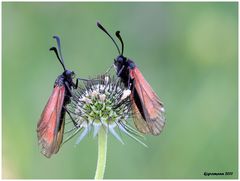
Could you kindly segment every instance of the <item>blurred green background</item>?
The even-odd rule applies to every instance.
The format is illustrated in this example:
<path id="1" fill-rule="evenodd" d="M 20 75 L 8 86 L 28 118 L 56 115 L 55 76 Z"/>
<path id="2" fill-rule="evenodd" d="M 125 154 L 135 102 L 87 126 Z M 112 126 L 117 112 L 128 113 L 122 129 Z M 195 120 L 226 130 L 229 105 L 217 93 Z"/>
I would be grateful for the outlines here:
<path id="1" fill-rule="evenodd" d="M 238 155 L 237 88 L 238 54 L 237 43 L 238 2 L 228 3 L 86 3 L 25 3 L 3 2 L 2 7 L 2 27 L 3 103 L 3 140 L 2 144 L 3 164 L 3 178 L 94 178 L 97 157 L 97 139 L 93 139 L 91 134 L 78 145 L 74 146 L 77 136 L 61 148 L 58 154 L 49 159 L 45 158 L 40 152 L 37 141 L 36 126 L 42 111 L 51 93 L 55 79 L 63 70 L 53 53 L 48 51 L 50 47 L 56 44 L 52 36 L 57 35 L 61 36 L 63 54 L 67 68 L 76 72 L 78 77 L 87 77 L 102 73 L 110 66 L 117 54 L 116 48 L 107 36 L 95 26 L 97 19 L 113 34 L 116 30 L 120 30 L 125 43 L 125 55 L 133 59 L 159 96 L 165 104 L 167 122 L 163 132 L 159 137 L 147 136 L 145 142 L 150 148 L 146 148 L 124 135 L 125 146 L 111 136 L 109 137 L 107 167 L 104 178 L 115 179 L 201 178 L 238 178 Z M 204 176 L 204 172 L 228 172 L 233 172 L 232 176 Z"/>

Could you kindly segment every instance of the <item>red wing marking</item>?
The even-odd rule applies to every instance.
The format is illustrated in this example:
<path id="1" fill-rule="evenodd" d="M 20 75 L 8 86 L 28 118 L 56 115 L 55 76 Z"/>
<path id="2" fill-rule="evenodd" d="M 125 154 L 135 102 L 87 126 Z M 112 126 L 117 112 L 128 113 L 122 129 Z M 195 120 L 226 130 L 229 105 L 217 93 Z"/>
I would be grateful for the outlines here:
<path id="1" fill-rule="evenodd" d="M 59 145 L 59 140 L 62 140 L 62 135 L 59 136 L 58 132 L 60 131 L 58 130 L 61 117 L 62 108 L 65 95 L 65 87 L 63 86 L 56 86 L 53 90 L 53 91 L 41 115 L 41 117 L 38 123 L 37 128 L 37 132 L 39 143 L 42 147 L 42 151 L 41 152 L 47 157 L 51 157 L 52 154 L 57 152 L 59 149 L 61 142 Z M 63 127 L 63 125 L 61 125 L 60 134 Z M 64 122 L 61 123 L 64 124 Z"/>
<path id="2" fill-rule="evenodd" d="M 148 127 L 150 131 L 153 135 L 159 135 L 162 130 L 164 126 L 165 122 L 164 109 L 163 104 L 158 97 L 149 84 L 144 78 L 139 69 L 135 67 L 134 69 L 130 71 L 132 79 L 133 77 L 134 79 L 134 85 L 135 89 L 137 92 L 141 101 L 146 122 Z"/>

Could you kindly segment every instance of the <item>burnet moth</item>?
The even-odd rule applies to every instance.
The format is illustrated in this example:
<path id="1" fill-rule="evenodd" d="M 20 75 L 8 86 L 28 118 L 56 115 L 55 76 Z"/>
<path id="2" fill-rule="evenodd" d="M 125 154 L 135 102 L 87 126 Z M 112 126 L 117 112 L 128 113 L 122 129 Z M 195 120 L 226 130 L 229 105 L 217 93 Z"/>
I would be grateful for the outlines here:
<path id="1" fill-rule="evenodd" d="M 75 74 L 74 72 L 66 69 L 65 66 L 61 51 L 60 38 L 57 36 L 53 36 L 54 39 L 56 39 L 58 48 L 54 47 L 50 48 L 50 51 L 54 51 L 56 55 L 64 70 L 62 74 L 58 76 L 54 84 L 54 87 L 51 95 L 42 113 L 39 121 L 37 125 L 37 133 L 39 145 L 41 146 L 41 153 L 49 158 L 52 154 L 56 154 L 59 150 L 63 139 L 64 128 L 65 122 L 65 116 L 66 112 L 69 113 L 65 106 L 70 103 L 70 98 L 72 95 L 72 89 L 77 87 L 78 81 L 78 78 L 75 85 L 73 82 Z M 73 124 L 74 122 L 72 118 Z"/>
<path id="2" fill-rule="evenodd" d="M 115 36 L 120 40 L 122 48 L 121 53 L 117 44 L 113 38 L 101 24 L 97 21 L 97 26 L 111 38 L 117 49 L 119 54 L 114 60 L 114 64 L 113 64 L 116 69 L 116 74 L 121 79 L 125 86 L 131 90 L 131 95 L 130 95 L 134 121 L 135 127 L 141 132 L 145 134 L 159 135 L 161 132 L 165 124 L 165 119 L 164 112 L 165 112 L 163 104 L 158 97 L 144 77 L 134 62 L 130 59 L 124 56 L 123 55 L 124 48 L 124 44 L 122 39 L 120 35 L 120 31 L 116 31 Z"/>

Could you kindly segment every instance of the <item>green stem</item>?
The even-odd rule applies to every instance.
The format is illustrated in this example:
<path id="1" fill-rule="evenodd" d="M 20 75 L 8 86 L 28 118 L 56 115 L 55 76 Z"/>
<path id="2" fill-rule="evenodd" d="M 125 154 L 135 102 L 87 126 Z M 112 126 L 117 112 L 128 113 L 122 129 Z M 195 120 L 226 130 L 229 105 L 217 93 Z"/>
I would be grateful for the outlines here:
<path id="1" fill-rule="evenodd" d="M 95 175 L 95 179 L 103 179 L 104 175 L 105 168 L 106 164 L 107 145 L 107 130 L 106 130 L 102 127 L 101 127 L 98 134 L 98 158 L 96 171 Z"/>

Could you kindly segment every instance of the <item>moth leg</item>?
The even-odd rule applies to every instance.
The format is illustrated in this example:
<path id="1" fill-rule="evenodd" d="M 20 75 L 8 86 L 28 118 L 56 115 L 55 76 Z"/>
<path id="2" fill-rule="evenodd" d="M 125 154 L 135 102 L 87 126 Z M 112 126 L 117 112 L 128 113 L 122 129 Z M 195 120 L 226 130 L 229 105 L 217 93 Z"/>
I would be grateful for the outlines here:
<path id="1" fill-rule="evenodd" d="M 129 73 L 128 78 L 128 89 L 131 90 L 132 90 L 134 86 L 134 81 L 135 83 L 134 79 L 132 79 L 131 80 L 131 75 Z M 130 81 L 132 80 L 132 82 Z"/>
<path id="2" fill-rule="evenodd" d="M 107 70 L 104 74 L 104 75 L 108 73 L 112 68 L 114 64 L 112 64 Z"/>
<path id="3" fill-rule="evenodd" d="M 73 118 L 70 113 L 64 105 L 63 107 L 65 111 L 66 111 L 70 118 L 76 128 L 78 128 L 79 127 L 77 123 Z"/>
<path id="4" fill-rule="evenodd" d="M 120 75 L 122 72 L 125 66 L 123 65 L 121 69 L 118 71 L 117 76 L 120 77 Z"/>
<path id="5" fill-rule="evenodd" d="M 77 89 L 78 85 L 78 79 L 76 79 L 76 84 L 75 82 L 74 88 Z"/>
<path id="6" fill-rule="evenodd" d="M 89 81 L 100 81 L 102 79 L 87 79 L 81 78 L 77 78 L 76 84 L 78 85 L 78 81 L 84 81 L 88 82 Z"/>
<path id="7" fill-rule="evenodd" d="M 90 79 L 78 78 L 77 79 L 77 80 L 88 81 L 90 81 Z"/>
<path id="8" fill-rule="evenodd" d="M 72 92 L 70 87 L 68 83 L 69 82 L 64 82 L 65 86 L 66 87 L 68 92 L 69 92 L 70 96 L 71 98 L 72 96 Z"/>

